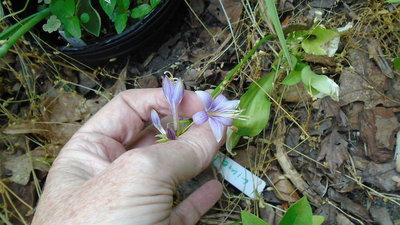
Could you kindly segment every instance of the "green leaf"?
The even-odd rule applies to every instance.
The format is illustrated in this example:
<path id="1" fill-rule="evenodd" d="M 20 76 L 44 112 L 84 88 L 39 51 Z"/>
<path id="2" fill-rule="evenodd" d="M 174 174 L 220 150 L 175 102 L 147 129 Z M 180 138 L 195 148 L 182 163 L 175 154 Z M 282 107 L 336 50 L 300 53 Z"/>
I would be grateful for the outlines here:
<path id="1" fill-rule="evenodd" d="M 105 13 L 110 17 L 108 18 L 112 18 L 113 14 L 117 1 L 118 0 L 99 0 L 100 4 L 100 5 Z"/>
<path id="2" fill-rule="evenodd" d="M 50 4 L 50 9 L 52 13 L 53 14 L 57 16 L 61 21 L 64 24 L 69 18 L 70 17 L 74 16 L 76 7 L 75 2 L 74 0 L 52 0 Z"/>
<path id="3" fill-rule="evenodd" d="M 305 64 L 300 62 L 298 63 L 297 63 L 295 67 L 282 82 L 282 84 L 289 85 L 294 85 L 300 82 L 301 80 L 301 73 L 305 66 L 308 66 Z"/>
<path id="4" fill-rule="evenodd" d="M 0 1 L 0 18 L 3 18 L 4 16 L 4 12 L 3 5 Z"/>
<path id="5" fill-rule="evenodd" d="M 386 3 L 400 3 L 400 0 L 386 0 Z"/>
<path id="6" fill-rule="evenodd" d="M 324 221 L 324 217 L 322 216 L 317 215 L 313 215 L 312 218 L 312 225 L 321 225 Z"/>
<path id="7" fill-rule="evenodd" d="M 241 213 L 242 224 L 245 225 L 269 225 L 269 224 L 261 219 L 255 215 L 249 212 L 245 211 L 242 210 Z"/>
<path id="8" fill-rule="evenodd" d="M 90 21 L 90 17 L 88 13 L 82 13 L 80 16 L 80 21 L 83 23 L 88 23 Z"/>
<path id="9" fill-rule="evenodd" d="M 275 0 L 264 0 L 267 7 L 267 11 L 266 13 L 272 22 L 274 26 L 275 32 L 276 32 L 278 37 L 285 56 L 291 68 L 293 68 L 295 64 L 295 63 L 292 62 L 289 52 L 286 42 L 286 41 L 281 24 L 278 14 L 275 4 Z"/>
<path id="10" fill-rule="evenodd" d="M 152 9 L 150 5 L 148 4 L 143 4 L 133 9 L 132 10 L 132 15 L 131 13 L 132 18 L 139 19 L 143 18 L 144 16 L 148 15 L 149 11 L 150 13 Z"/>
<path id="11" fill-rule="evenodd" d="M 65 10 L 68 16 L 71 16 L 75 14 L 76 9 L 75 0 L 65 0 L 64 7 L 65 7 L 64 11 Z"/>
<path id="12" fill-rule="evenodd" d="M 152 8 L 154 8 L 158 6 L 161 1 L 162 0 L 150 0 L 151 9 Z"/>
<path id="13" fill-rule="evenodd" d="M 237 128 L 236 134 L 243 136 L 255 136 L 259 134 L 265 127 L 268 123 L 270 113 L 271 103 L 268 99 L 268 97 L 265 92 L 269 94 L 273 91 L 275 76 L 275 71 L 272 71 L 266 76 L 251 84 L 249 88 L 240 100 L 239 108 L 244 110 L 241 115 L 250 117 L 246 120 L 233 120 L 233 126 Z"/>
<path id="14" fill-rule="evenodd" d="M 118 34 L 124 31 L 127 25 L 128 17 L 129 17 L 127 13 L 120 12 L 119 10 L 116 10 L 114 21 L 114 25 L 116 30 Z"/>
<path id="15" fill-rule="evenodd" d="M 309 225 L 313 224 L 313 219 L 312 210 L 310 205 L 306 197 L 307 196 L 304 196 L 290 207 L 281 220 L 279 224 L 280 225 Z"/>
<path id="16" fill-rule="evenodd" d="M 79 38 L 81 37 L 81 31 L 79 18 L 76 16 L 72 16 L 71 18 L 65 21 L 64 22 L 64 29 L 74 37 Z"/>
<path id="17" fill-rule="evenodd" d="M 236 147 L 236 146 L 239 141 L 241 136 L 235 133 L 231 127 L 228 127 L 227 130 L 227 138 L 226 143 L 225 145 L 227 150 L 231 155 L 235 155 L 236 153 L 233 152 L 233 148 Z"/>
<path id="18" fill-rule="evenodd" d="M 122 10 L 128 10 L 130 5 L 130 0 L 118 0 L 118 7 Z"/>
<path id="19" fill-rule="evenodd" d="M 326 96 L 330 96 L 333 100 L 338 101 L 339 99 L 339 86 L 331 79 L 324 75 L 320 75 L 316 74 L 312 71 L 310 66 L 306 65 L 303 69 L 301 73 L 301 77 L 305 87 L 307 91 L 309 91 L 313 96 L 318 98 L 322 98 Z"/>
<path id="20" fill-rule="evenodd" d="M 332 30 L 323 28 L 323 27 L 318 25 L 313 28 L 309 34 L 305 36 L 303 41 L 302 42 L 302 47 L 306 53 L 317 55 L 327 55 L 328 53 L 328 42 L 332 41 L 333 40 L 340 35 L 339 32 Z"/>
<path id="21" fill-rule="evenodd" d="M 42 26 L 43 30 L 49 33 L 51 33 L 59 29 L 61 25 L 61 21 L 56 17 L 58 16 L 52 15 L 47 20 L 46 24 L 45 24 Z"/>
<path id="22" fill-rule="evenodd" d="M 393 65 L 395 70 L 400 70 L 400 57 L 396 58 L 393 60 Z"/>
<path id="23" fill-rule="evenodd" d="M 94 35 L 97 37 L 99 36 L 101 27 L 101 19 L 99 13 L 92 7 L 91 2 L 90 0 L 79 0 L 77 4 L 77 14 L 81 16 L 81 20 L 83 15 L 88 15 L 89 19 L 85 23 L 82 19 L 82 26 L 85 30 Z"/>
<path id="24" fill-rule="evenodd" d="M 63 25 L 64 23 L 64 28 L 66 35 L 69 34 L 77 38 L 81 38 L 81 33 L 80 20 L 75 14 L 76 5 L 74 0 L 52 0 L 50 4 L 50 9 L 52 13 L 52 14 L 56 15 L 61 22 Z"/>

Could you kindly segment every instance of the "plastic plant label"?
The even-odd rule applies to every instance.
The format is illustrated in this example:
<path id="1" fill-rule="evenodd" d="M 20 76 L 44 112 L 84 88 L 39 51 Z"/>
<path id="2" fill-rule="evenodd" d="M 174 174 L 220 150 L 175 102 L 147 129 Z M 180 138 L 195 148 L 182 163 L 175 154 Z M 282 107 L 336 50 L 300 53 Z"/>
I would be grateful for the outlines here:
<path id="1" fill-rule="evenodd" d="M 86 44 L 82 39 L 73 37 L 67 37 L 67 36 L 64 31 L 59 31 L 59 34 L 70 44 L 74 47 L 79 47 L 86 46 Z"/>
<path id="2" fill-rule="evenodd" d="M 218 172 L 221 173 L 225 180 L 230 183 L 249 197 L 255 198 L 257 193 L 261 193 L 264 189 L 266 185 L 265 181 L 264 181 L 236 162 L 230 158 L 226 157 L 223 153 L 218 153 L 215 157 L 213 161 L 213 165 L 217 168 Z"/>

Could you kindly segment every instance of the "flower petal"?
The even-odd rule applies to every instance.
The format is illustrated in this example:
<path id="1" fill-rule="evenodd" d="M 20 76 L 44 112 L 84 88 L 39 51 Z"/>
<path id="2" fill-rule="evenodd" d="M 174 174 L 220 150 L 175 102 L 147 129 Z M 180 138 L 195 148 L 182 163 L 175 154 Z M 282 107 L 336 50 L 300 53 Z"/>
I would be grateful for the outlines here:
<path id="1" fill-rule="evenodd" d="M 182 79 L 178 78 L 175 78 L 173 85 L 173 97 L 172 102 L 177 105 L 182 101 L 184 93 L 184 87 Z"/>
<path id="2" fill-rule="evenodd" d="M 240 102 L 240 100 L 228 100 L 230 101 L 220 102 L 220 104 L 213 108 L 216 111 L 221 111 L 219 112 L 223 111 L 228 110 L 233 110 L 237 108 Z"/>
<path id="3" fill-rule="evenodd" d="M 218 105 L 222 104 L 227 101 L 229 100 L 222 94 L 219 95 L 214 99 L 212 103 L 211 108 L 214 109 L 217 107 L 218 107 Z"/>
<path id="4" fill-rule="evenodd" d="M 212 131 L 215 137 L 217 142 L 220 142 L 223 136 L 224 128 L 223 124 L 219 121 L 213 117 L 210 117 L 208 121 L 209 121 Z"/>
<path id="5" fill-rule="evenodd" d="M 193 116 L 193 121 L 197 124 L 201 124 L 207 121 L 209 117 L 208 116 L 207 112 L 205 111 L 200 111 L 196 113 Z"/>
<path id="6" fill-rule="evenodd" d="M 162 126 L 160 118 L 157 112 L 153 109 L 151 111 L 151 119 L 154 126 L 161 134 L 166 134 L 166 133 L 163 127 Z"/>
<path id="7" fill-rule="evenodd" d="M 232 124 L 233 118 L 229 117 L 217 116 L 215 116 L 212 118 L 218 121 L 224 125 L 227 126 L 231 126 Z"/>
<path id="8" fill-rule="evenodd" d="M 173 85 L 169 77 L 167 76 L 166 75 L 163 79 L 162 86 L 164 94 L 164 95 L 169 103 L 171 104 L 171 99 L 172 99 L 174 94 L 173 91 Z"/>
<path id="9" fill-rule="evenodd" d="M 206 112 L 207 111 L 209 110 L 211 105 L 213 101 L 212 97 L 211 96 L 208 92 L 204 91 L 197 91 L 195 92 L 196 94 L 200 99 L 205 107 Z"/>
<path id="10" fill-rule="evenodd" d="M 176 139 L 176 135 L 174 131 L 175 130 L 170 129 L 172 128 L 167 128 L 166 135 L 169 140 L 174 140 Z"/>

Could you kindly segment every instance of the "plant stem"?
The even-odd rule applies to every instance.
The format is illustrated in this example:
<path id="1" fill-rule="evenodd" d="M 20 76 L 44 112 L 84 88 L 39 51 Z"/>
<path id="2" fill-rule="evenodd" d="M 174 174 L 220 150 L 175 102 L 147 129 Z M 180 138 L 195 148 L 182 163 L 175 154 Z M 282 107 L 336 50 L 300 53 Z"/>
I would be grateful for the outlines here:
<path id="1" fill-rule="evenodd" d="M 33 14 L 23 19 L 2 32 L 0 34 L 0 40 L 5 40 L 19 29 L 30 20 L 35 16 L 37 15 L 35 14 Z"/>
<path id="2" fill-rule="evenodd" d="M 5 56 L 9 49 L 27 32 L 31 29 L 37 24 L 45 18 L 51 14 L 50 8 L 47 8 L 37 13 L 28 21 L 21 26 L 15 33 L 10 36 L 8 40 L 6 40 L 4 44 L 0 47 L 0 57 L 1 57 Z M 10 29 L 14 27 L 9 28 Z"/>
<path id="3" fill-rule="evenodd" d="M 271 34 L 266 36 L 257 42 L 256 44 L 245 56 L 228 74 L 224 79 L 214 90 L 211 94 L 214 98 L 215 97 L 223 92 L 226 87 L 234 78 L 238 70 L 242 67 L 244 63 L 246 63 L 251 56 L 258 50 L 258 48 L 268 40 L 273 38 L 276 36 Z M 186 131 L 193 125 L 193 120 L 189 119 L 189 124 L 185 127 L 181 133 L 187 132 Z"/>
<path id="4" fill-rule="evenodd" d="M 237 72 L 248 60 L 258 49 L 261 45 L 265 43 L 266 41 L 275 37 L 275 35 L 271 34 L 266 36 L 257 42 L 257 43 L 245 56 L 228 74 L 224 79 L 214 90 L 211 94 L 214 97 L 222 93 L 228 84 L 232 81 L 235 76 Z"/>

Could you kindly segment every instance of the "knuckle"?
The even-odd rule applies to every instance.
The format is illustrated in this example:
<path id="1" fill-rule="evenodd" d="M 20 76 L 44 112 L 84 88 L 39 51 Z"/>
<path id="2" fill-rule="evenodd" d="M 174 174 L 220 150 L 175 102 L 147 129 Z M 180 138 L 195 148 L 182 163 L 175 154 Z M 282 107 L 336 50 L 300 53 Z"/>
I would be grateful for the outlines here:
<path id="1" fill-rule="evenodd" d="M 159 163 L 157 157 L 158 156 L 150 153 L 152 152 L 148 151 L 141 151 L 138 149 L 134 150 L 136 151 L 129 151 L 124 154 L 125 156 L 122 160 L 121 164 L 122 163 L 124 167 L 134 167 L 137 172 L 148 174 L 149 173 L 157 172 L 159 169 Z"/>

